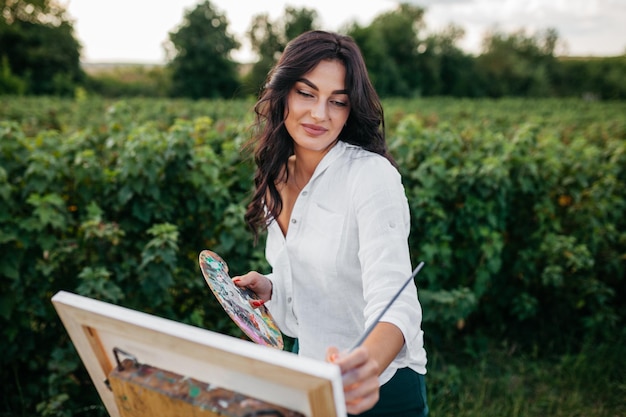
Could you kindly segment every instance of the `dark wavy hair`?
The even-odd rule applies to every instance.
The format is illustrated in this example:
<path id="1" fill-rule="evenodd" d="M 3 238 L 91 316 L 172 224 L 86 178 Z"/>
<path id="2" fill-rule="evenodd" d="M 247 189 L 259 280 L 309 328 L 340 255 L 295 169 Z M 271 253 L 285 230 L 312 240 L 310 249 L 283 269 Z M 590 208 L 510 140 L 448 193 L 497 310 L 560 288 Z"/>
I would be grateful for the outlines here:
<path id="1" fill-rule="evenodd" d="M 389 155 L 385 140 L 383 110 L 380 100 L 371 82 L 360 50 L 351 37 L 335 33 L 320 31 L 310 31 L 302 34 L 288 43 L 278 62 L 269 73 L 264 87 L 254 108 L 256 115 L 254 126 L 255 132 L 251 145 L 255 146 L 254 157 L 257 168 L 254 179 L 255 189 L 245 215 L 245 221 L 253 232 L 256 240 L 260 232 L 264 230 L 272 219 L 277 218 L 282 209 L 282 200 L 275 183 L 288 179 L 278 177 L 287 173 L 288 158 L 294 153 L 293 141 L 284 124 L 288 95 L 295 83 L 324 60 L 338 60 L 344 64 L 346 71 L 345 85 L 350 103 L 350 112 L 346 124 L 339 135 L 338 140 L 353 144 L 386 157 L 395 165 L 393 158 Z"/>

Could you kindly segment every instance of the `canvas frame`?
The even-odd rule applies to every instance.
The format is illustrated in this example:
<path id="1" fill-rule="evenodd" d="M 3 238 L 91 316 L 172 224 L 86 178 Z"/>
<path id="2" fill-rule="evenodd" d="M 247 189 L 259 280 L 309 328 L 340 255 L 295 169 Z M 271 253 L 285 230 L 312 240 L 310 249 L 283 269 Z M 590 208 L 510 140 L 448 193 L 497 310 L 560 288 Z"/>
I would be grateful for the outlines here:
<path id="1" fill-rule="evenodd" d="M 104 382 L 116 365 L 114 348 L 130 353 L 141 363 L 173 372 L 293 410 L 310 417 L 346 417 L 346 412 L 340 370 L 336 365 L 299 356 L 292 353 L 185 324 L 67 292 L 61 291 L 52 297 L 52 302 L 110 416 L 119 417 L 114 395 Z"/>

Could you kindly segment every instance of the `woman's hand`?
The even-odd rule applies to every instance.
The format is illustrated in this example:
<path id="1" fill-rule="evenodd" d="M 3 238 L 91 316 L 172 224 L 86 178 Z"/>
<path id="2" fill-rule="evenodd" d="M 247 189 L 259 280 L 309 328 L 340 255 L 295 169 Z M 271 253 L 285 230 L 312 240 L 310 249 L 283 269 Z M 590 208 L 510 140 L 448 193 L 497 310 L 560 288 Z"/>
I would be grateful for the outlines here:
<path id="1" fill-rule="evenodd" d="M 272 282 L 265 276 L 255 271 L 251 271 L 244 275 L 233 277 L 232 280 L 235 285 L 239 287 L 246 287 L 251 290 L 264 302 L 270 301 L 272 294 Z M 257 303 L 251 302 L 253 307 L 259 307 L 264 303 Z"/>
<path id="2" fill-rule="evenodd" d="M 398 354 L 404 345 L 404 337 L 399 328 L 390 323 L 380 322 L 361 345 L 348 353 L 339 353 L 337 348 L 331 347 L 327 349 L 327 361 L 338 365 L 341 370 L 347 409 L 349 414 L 359 414 L 372 408 L 379 401 L 379 376 L 389 365 Z"/>
<path id="3" fill-rule="evenodd" d="M 337 348 L 333 347 L 328 348 L 326 360 L 339 366 L 341 371 L 347 410 L 349 414 L 358 414 L 370 409 L 379 401 L 379 382 L 378 377 L 382 370 L 377 362 L 370 354 L 369 350 L 365 346 L 361 346 L 346 354 L 340 354 Z"/>

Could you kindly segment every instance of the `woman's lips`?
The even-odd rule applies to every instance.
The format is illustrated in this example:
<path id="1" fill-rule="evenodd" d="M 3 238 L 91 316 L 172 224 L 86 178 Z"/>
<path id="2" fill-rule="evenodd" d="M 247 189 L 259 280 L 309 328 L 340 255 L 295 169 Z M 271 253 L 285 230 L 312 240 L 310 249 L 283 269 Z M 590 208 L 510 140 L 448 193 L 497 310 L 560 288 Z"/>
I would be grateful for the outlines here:
<path id="1" fill-rule="evenodd" d="M 312 124 L 301 124 L 302 127 L 308 135 L 313 136 L 320 136 L 326 133 L 328 129 L 324 128 L 324 127 Z"/>

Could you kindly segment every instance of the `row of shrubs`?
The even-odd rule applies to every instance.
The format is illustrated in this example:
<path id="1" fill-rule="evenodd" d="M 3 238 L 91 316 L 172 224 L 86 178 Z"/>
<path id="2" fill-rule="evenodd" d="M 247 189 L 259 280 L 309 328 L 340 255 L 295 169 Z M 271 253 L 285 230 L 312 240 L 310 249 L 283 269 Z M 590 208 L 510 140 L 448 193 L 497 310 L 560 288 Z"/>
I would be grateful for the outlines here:
<path id="1" fill-rule="evenodd" d="M 201 110 L 197 103 L 146 101 L 108 103 L 102 112 L 62 126 L 42 128 L 19 111 L 9 120 L 0 121 L 0 318 L 1 414 L 73 415 L 84 413 L 100 402 L 49 300 L 58 290 L 66 290 L 242 338 L 202 280 L 197 261 L 199 251 L 209 248 L 223 256 L 234 273 L 255 269 L 267 270 L 262 245 L 255 246 L 242 218 L 252 184 L 253 163 L 240 149 L 249 138 L 248 121 L 240 118 L 196 116 Z M 427 265 L 417 282 L 423 307 L 427 349 L 445 351 L 453 348 L 479 355 L 489 343 L 506 343 L 548 354 L 577 348 L 585 341 L 608 343 L 624 330 L 626 310 L 620 300 L 626 293 L 626 127 L 622 104 L 555 101 L 447 101 L 439 102 L 388 102 L 388 142 L 400 167 L 412 213 L 411 249 L 415 262 L 422 259 Z M 248 114 L 249 101 L 206 105 L 207 112 L 219 116 L 218 108 L 230 108 L 232 114 Z M 66 108 L 91 108 L 87 98 L 84 103 L 64 102 Z M 605 118 L 581 124 L 580 119 L 599 112 Z M 173 117 L 179 111 L 190 117 Z"/>

